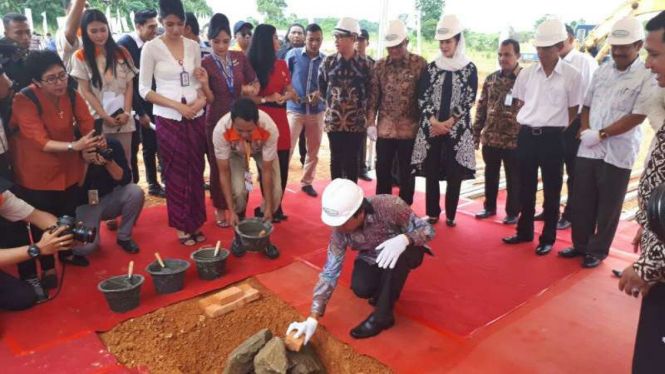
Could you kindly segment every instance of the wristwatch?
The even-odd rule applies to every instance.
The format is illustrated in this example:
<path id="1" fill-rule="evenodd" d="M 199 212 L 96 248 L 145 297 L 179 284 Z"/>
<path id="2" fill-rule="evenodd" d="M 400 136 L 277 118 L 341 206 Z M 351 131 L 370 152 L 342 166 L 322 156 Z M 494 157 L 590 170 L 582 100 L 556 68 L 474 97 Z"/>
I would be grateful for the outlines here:
<path id="1" fill-rule="evenodd" d="M 603 130 L 600 130 L 599 132 L 599 136 L 601 140 L 604 140 L 609 138 L 610 136 L 608 133 Z"/>
<path id="2" fill-rule="evenodd" d="M 36 244 L 30 244 L 28 248 L 28 254 L 30 257 L 30 258 L 34 259 L 40 256 L 41 252 L 39 248 Z"/>
<path id="3" fill-rule="evenodd" d="M 74 150 L 73 145 L 74 144 L 70 142 L 69 144 L 68 142 L 67 148 L 68 152 L 73 152 Z"/>

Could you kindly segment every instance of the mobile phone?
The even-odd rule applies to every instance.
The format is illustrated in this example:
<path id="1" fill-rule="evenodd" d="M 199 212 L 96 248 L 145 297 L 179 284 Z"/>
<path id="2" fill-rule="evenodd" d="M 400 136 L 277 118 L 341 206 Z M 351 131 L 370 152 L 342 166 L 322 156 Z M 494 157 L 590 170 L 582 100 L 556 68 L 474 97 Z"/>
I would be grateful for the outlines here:
<path id="1" fill-rule="evenodd" d="M 124 110 L 121 108 L 119 109 L 114 112 L 110 116 L 114 118 L 124 113 Z"/>
<path id="2" fill-rule="evenodd" d="M 100 118 L 101 119 L 95 119 L 94 122 L 94 131 L 93 136 L 96 137 L 101 136 L 103 132 L 103 127 L 104 119 Z"/>

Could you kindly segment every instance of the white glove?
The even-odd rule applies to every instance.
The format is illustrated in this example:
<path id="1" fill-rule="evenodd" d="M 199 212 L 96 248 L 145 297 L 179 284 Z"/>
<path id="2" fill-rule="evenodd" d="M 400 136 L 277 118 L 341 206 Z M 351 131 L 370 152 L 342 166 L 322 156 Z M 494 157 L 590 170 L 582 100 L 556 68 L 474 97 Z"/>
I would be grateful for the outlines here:
<path id="1" fill-rule="evenodd" d="M 386 269 L 388 268 L 393 269 L 395 266 L 400 256 L 408 246 L 409 241 L 405 234 L 401 234 L 397 236 L 385 241 L 376 248 L 377 251 L 381 251 L 377 258 L 377 263 L 380 268 Z"/>
<path id="2" fill-rule="evenodd" d="M 368 126 L 367 131 L 367 135 L 370 140 L 375 141 L 376 141 L 378 137 L 376 125 L 370 125 L 372 126 Z"/>
<path id="3" fill-rule="evenodd" d="M 306 321 L 302 322 L 294 322 L 290 324 L 287 330 L 287 336 L 294 330 L 297 332 L 294 336 L 297 340 L 304 332 L 305 336 L 304 345 L 306 345 L 310 339 L 314 334 L 318 325 L 318 321 L 312 317 L 308 317 Z"/>
<path id="4" fill-rule="evenodd" d="M 581 134 L 581 142 L 585 147 L 590 148 L 595 146 L 601 142 L 601 140 L 600 135 L 598 130 L 584 130 Z"/>

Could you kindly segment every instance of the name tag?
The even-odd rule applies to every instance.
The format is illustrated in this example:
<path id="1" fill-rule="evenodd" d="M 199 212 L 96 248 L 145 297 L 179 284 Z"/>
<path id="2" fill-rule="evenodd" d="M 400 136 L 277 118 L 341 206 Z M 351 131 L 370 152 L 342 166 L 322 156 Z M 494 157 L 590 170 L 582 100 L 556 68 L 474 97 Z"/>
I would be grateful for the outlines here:
<path id="1" fill-rule="evenodd" d="M 247 171 L 244 173 L 245 179 L 245 187 L 248 192 L 252 192 L 253 191 L 252 174 L 251 172 Z"/>
<path id="2" fill-rule="evenodd" d="M 181 85 L 182 87 L 186 87 L 190 85 L 190 77 L 188 72 L 184 71 L 180 73 Z"/>
<path id="3" fill-rule="evenodd" d="M 504 103 L 505 106 L 512 106 L 513 100 L 512 92 L 506 95 Z"/>

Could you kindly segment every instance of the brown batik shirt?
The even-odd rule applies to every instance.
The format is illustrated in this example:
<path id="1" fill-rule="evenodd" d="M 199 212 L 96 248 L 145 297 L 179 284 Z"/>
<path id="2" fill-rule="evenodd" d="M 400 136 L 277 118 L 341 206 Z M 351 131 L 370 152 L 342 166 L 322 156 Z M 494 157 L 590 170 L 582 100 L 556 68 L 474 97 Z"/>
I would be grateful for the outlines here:
<path id="1" fill-rule="evenodd" d="M 367 112 L 369 103 L 372 62 L 369 58 L 362 56 L 356 52 L 354 56 L 348 60 L 344 59 L 341 54 L 337 53 L 327 56 L 323 61 L 319 69 L 319 90 L 326 105 L 324 120 L 326 132 L 365 132 L 367 124 Z"/>
<path id="2" fill-rule="evenodd" d="M 480 99 L 476 108 L 476 114 L 473 128 L 474 132 L 474 138 L 476 145 L 482 142 L 483 146 L 487 146 L 504 149 L 516 149 L 517 145 L 517 141 L 520 125 L 517 121 L 516 117 L 521 107 L 521 101 L 518 105 L 519 100 L 513 99 L 511 105 L 506 105 L 506 96 L 511 93 L 518 75 L 522 68 L 518 65 L 510 74 L 506 75 L 500 70 L 493 73 L 487 77 L 484 83 Z"/>
<path id="3" fill-rule="evenodd" d="M 389 57 L 380 59 L 376 63 L 372 72 L 372 92 L 370 102 L 369 117 L 370 121 L 374 120 L 378 113 L 377 128 L 379 137 L 393 139 L 414 139 L 418 129 L 419 120 L 417 83 L 427 65 L 426 60 L 419 55 L 409 53 L 397 62 Z"/>

